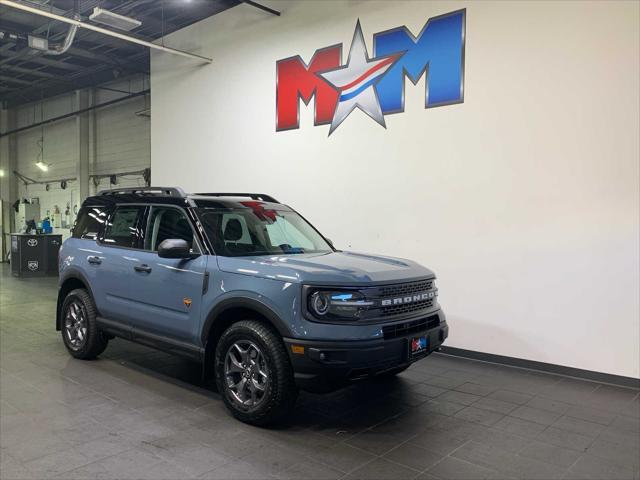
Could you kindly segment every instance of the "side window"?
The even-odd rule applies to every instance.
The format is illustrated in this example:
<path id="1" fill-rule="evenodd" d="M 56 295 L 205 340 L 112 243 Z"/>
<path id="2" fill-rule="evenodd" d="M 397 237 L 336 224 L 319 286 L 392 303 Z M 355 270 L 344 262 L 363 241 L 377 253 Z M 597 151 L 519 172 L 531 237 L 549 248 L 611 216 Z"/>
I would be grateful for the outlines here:
<path id="1" fill-rule="evenodd" d="M 144 210 L 144 207 L 135 206 L 129 207 L 122 206 L 116 209 L 105 229 L 104 242 L 108 245 L 132 248 L 139 248 L 139 241 L 141 237 L 141 232 L 138 226 L 138 221 Z"/>
<path id="2" fill-rule="evenodd" d="M 194 243 L 194 233 L 185 212 L 181 209 L 169 207 L 152 207 L 150 216 L 149 217 L 148 228 L 145 241 L 145 250 L 157 251 L 158 247 L 164 240 L 171 239 L 182 239 L 188 242 L 192 249 L 197 248 Z"/>
<path id="3" fill-rule="evenodd" d="M 72 234 L 73 238 L 91 239 L 95 240 L 107 219 L 108 213 L 104 207 L 82 207 L 78 213 Z"/>

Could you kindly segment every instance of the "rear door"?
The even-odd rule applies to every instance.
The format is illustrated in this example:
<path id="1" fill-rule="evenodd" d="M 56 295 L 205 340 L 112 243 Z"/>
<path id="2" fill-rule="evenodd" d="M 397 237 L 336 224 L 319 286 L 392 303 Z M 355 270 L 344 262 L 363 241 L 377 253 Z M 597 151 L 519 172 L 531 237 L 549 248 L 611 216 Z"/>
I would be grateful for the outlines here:
<path id="1" fill-rule="evenodd" d="M 96 280 L 98 295 L 102 297 L 99 307 L 101 315 L 105 318 L 128 326 L 132 316 L 138 314 L 141 308 L 136 292 L 129 287 L 135 282 L 136 276 L 135 267 L 141 263 L 139 255 L 142 250 L 144 229 L 142 226 L 146 207 L 133 205 L 122 205 L 116 207 L 109 217 L 105 225 L 103 233 L 99 241 L 101 253 L 100 262 L 96 269 Z"/>
<path id="2" fill-rule="evenodd" d="M 162 241 L 169 239 L 183 239 L 190 243 L 192 252 L 201 253 L 202 251 L 185 209 L 175 206 L 154 206 L 148 211 L 142 250 L 135 252 L 135 260 L 131 265 L 132 270 L 130 280 L 127 285 L 128 294 L 136 299 L 135 308 L 130 311 L 130 321 L 134 329 L 134 336 L 138 333 L 164 337 L 191 344 L 199 344 L 199 334 L 202 294 L 206 286 L 205 275 L 207 264 L 207 255 L 202 255 L 192 259 L 176 259 L 160 258 L 157 253 L 158 247 Z"/>

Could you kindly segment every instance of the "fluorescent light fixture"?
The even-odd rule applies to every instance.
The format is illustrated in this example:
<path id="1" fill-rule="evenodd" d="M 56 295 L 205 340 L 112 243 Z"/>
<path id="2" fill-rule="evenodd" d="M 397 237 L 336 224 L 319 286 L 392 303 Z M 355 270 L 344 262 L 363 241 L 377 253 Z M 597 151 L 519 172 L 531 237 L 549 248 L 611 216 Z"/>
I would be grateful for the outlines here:
<path id="1" fill-rule="evenodd" d="M 89 17 L 90 20 L 122 30 L 129 31 L 140 26 L 142 22 L 133 18 L 120 15 L 98 7 L 94 7 L 93 13 Z"/>
<path id="2" fill-rule="evenodd" d="M 48 171 L 49 167 L 50 166 L 41 161 L 37 161 L 35 165 L 41 170 L 45 172 Z"/>

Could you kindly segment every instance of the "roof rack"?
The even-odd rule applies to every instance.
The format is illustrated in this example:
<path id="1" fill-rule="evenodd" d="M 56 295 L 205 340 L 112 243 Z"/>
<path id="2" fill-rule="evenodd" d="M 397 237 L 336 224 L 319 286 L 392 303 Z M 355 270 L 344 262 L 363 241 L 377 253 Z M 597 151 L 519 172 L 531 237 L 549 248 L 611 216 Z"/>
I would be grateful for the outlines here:
<path id="1" fill-rule="evenodd" d="M 130 188 L 119 188 L 101 191 L 97 194 L 100 196 L 107 195 L 132 194 L 151 194 L 166 195 L 174 197 L 184 198 L 186 195 L 184 191 L 180 188 L 174 187 L 132 187 Z"/>
<path id="2" fill-rule="evenodd" d="M 280 203 L 273 197 L 269 195 L 260 193 L 197 193 L 193 195 L 223 197 L 247 197 L 252 199 L 257 200 L 274 203 Z"/>

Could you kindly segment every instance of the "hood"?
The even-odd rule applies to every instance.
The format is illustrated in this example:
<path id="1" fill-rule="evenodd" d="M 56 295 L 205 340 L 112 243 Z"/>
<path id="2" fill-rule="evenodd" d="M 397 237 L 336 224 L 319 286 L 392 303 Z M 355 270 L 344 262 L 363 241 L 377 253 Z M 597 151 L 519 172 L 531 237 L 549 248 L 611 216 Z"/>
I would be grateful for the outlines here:
<path id="1" fill-rule="evenodd" d="M 416 280 L 434 276 L 433 272 L 413 261 L 395 258 L 340 251 L 327 253 L 278 255 L 239 257 L 217 257 L 219 268 L 224 271 L 291 282 L 330 285 L 352 285 L 393 283 Z"/>

